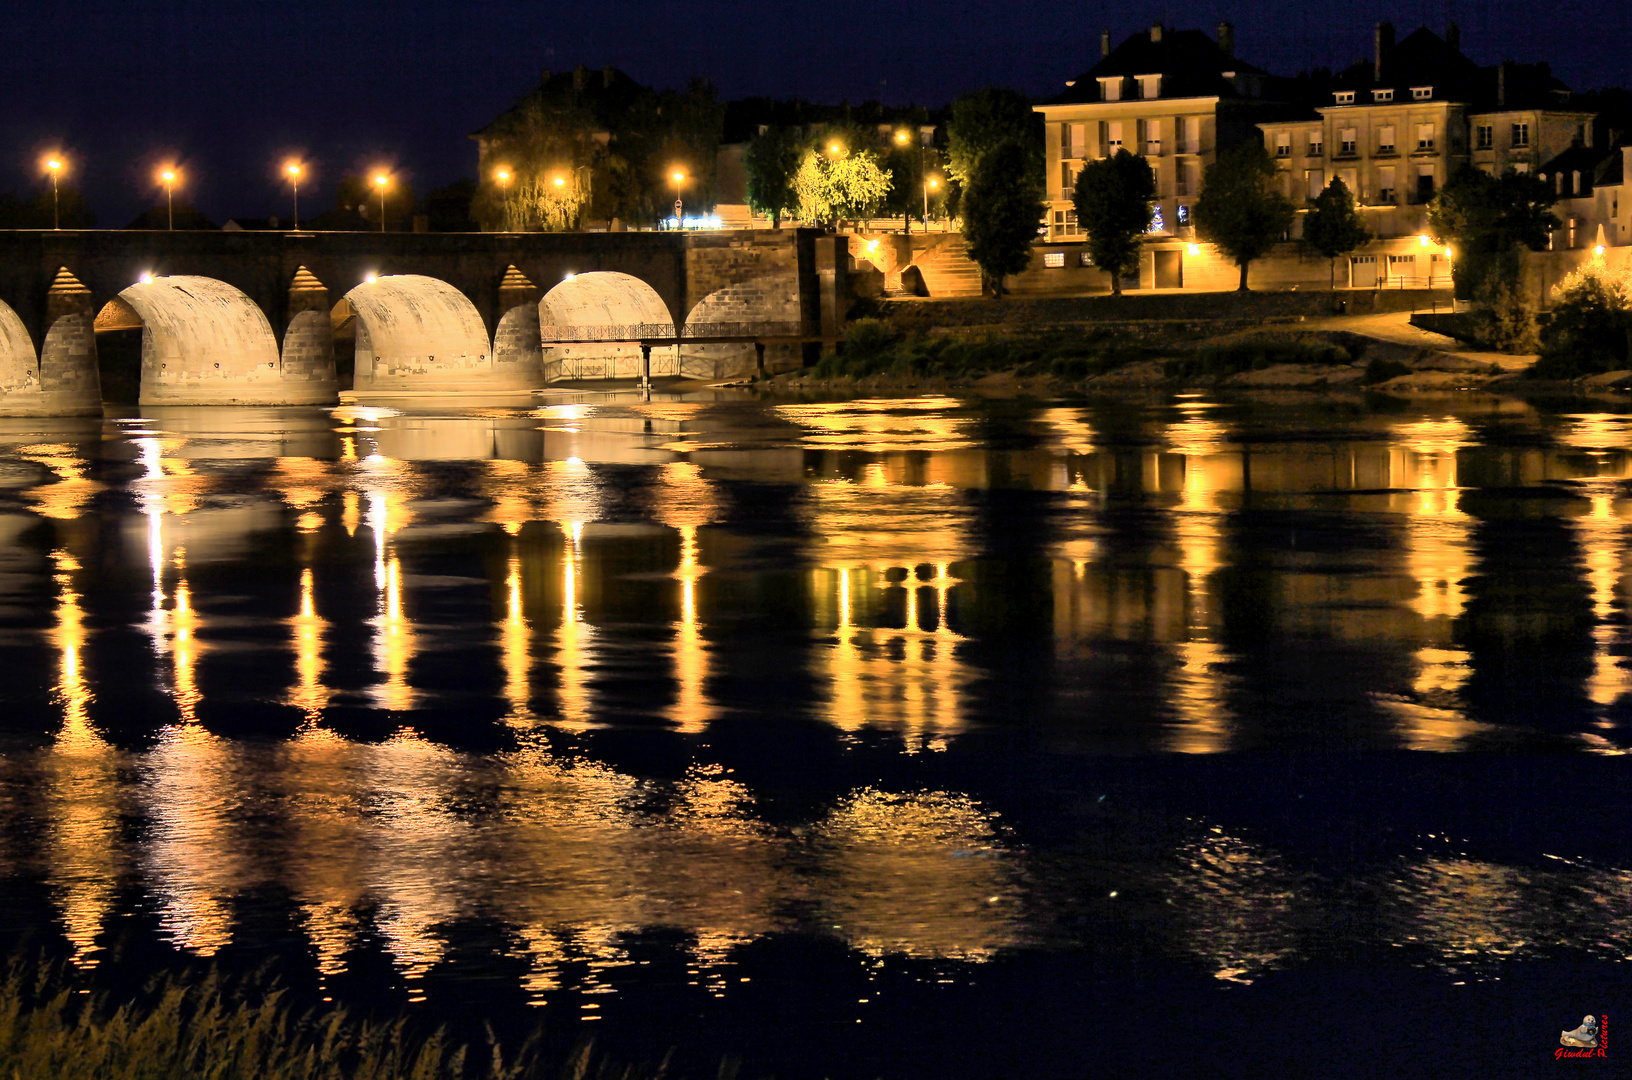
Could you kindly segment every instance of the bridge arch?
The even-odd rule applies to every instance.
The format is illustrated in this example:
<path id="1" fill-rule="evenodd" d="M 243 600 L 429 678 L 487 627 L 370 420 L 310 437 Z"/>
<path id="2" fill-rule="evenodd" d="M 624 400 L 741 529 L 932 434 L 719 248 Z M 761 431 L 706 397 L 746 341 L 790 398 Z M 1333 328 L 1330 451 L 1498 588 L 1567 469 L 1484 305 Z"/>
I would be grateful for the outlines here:
<path id="1" fill-rule="evenodd" d="M 143 406 L 222 404 L 287 405 L 331 403 L 335 398 L 332 385 L 285 378 L 277 341 L 262 309 L 241 290 L 215 278 L 186 275 L 153 277 L 121 290 L 119 297 L 143 323 L 140 402 Z"/>
<path id="2" fill-rule="evenodd" d="M 39 366 L 33 342 L 20 318 L 10 306 L 0 300 L 0 415 L 32 414 L 42 396 L 39 381 Z"/>
<path id="3" fill-rule="evenodd" d="M 540 382 L 536 366 L 523 362 L 495 365 L 485 325 L 474 304 L 457 288 L 439 279 L 420 275 L 390 275 L 363 282 L 344 296 L 356 317 L 356 362 L 353 386 L 359 396 L 390 396 L 462 393 L 511 396 L 530 401 L 530 393 Z"/>
<path id="4" fill-rule="evenodd" d="M 639 342 L 675 338 L 673 315 L 657 291 L 641 279 L 621 272 L 597 271 L 567 276 L 543 296 L 538 305 L 544 376 L 547 381 L 594 378 L 637 378 L 643 373 Z M 651 375 L 678 375 L 676 349 L 663 347 L 651 351 Z"/>
<path id="5" fill-rule="evenodd" d="M 707 295 L 688 312 L 680 343 L 680 374 L 689 378 L 717 380 L 753 377 L 759 370 L 762 349 L 765 369 L 771 372 L 795 369 L 802 363 L 802 348 L 797 342 L 777 339 L 798 338 L 802 331 L 797 287 L 779 289 L 750 281 L 721 288 Z M 699 342 L 686 339 L 733 337 L 744 339 L 738 342 Z"/>

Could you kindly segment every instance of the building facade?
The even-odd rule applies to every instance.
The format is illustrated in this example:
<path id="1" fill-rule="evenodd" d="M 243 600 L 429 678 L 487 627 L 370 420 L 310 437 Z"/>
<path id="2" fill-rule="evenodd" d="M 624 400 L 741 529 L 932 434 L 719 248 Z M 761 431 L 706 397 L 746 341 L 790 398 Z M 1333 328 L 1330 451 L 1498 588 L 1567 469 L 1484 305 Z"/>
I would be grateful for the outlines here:
<path id="1" fill-rule="evenodd" d="M 1049 240 L 1081 239 L 1072 202 L 1076 178 L 1087 161 L 1110 156 L 1122 149 L 1145 156 L 1155 174 L 1157 195 L 1152 228 L 1152 238 L 1190 239 L 1189 213 L 1201 189 L 1206 167 L 1215 161 L 1220 150 L 1256 136 L 1256 123 L 1290 110 L 1290 103 L 1275 99 L 1276 82 L 1262 69 L 1235 57 L 1233 28 L 1221 22 L 1216 40 L 1197 30 L 1177 30 L 1156 24 L 1112 48 L 1109 31 L 1102 35 L 1100 62 L 1068 83 L 1064 92 L 1035 108 L 1044 115 L 1047 152 L 1045 186 Z"/>

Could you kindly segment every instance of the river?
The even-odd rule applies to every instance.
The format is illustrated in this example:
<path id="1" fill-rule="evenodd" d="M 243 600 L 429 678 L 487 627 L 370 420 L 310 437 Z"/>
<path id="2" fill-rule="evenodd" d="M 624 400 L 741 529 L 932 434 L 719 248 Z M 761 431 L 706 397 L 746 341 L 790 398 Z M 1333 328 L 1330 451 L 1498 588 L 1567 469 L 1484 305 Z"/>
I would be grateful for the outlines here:
<path id="1" fill-rule="evenodd" d="M 1631 415 L 1491 398 L 1229 401 L 1194 395 L 1042 402 L 925 398 L 781 403 L 720 392 L 666 397 L 553 394 L 535 411 L 167 409 L 94 421 L 0 420 L 0 936 L 118 980 L 165 967 L 274 964 L 299 994 L 512 1035 L 540 1022 L 561 1047 L 589 1032 L 628 1061 L 664 1052 L 707 1076 L 722 1054 L 742 1057 L 745 1078 L 1415 1073 L 1491 1075 L 1552 1057 L 1559 1032 L 1625 998 L 1632 950 L 1632 809 L 1627 800 Z"/>

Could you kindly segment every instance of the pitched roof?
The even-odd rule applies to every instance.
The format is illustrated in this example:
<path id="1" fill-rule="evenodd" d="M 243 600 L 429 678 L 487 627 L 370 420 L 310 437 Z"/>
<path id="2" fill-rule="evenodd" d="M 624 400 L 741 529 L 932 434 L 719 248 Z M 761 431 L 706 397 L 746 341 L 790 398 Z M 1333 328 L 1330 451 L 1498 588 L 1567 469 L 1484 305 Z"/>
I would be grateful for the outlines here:
<path id="1" fill-rule="evenodd" d="M 1235 57 L 1202 31 L 1163 28 L 1156 34 L 1151 29 L 1131 35 L 1090 69 L 1077 77 L 1065 91 L 1044 104 L 1075 104 L 1101 101 L 1100 78 L 1129 78 L 1142 75 L 1162 75 L 1161 98 L 1216 96 L 1229 97 L 1241 96 L 1238 83 L 1225 76 L 1268 76 L 1264 70 Z"/>
<path id="2" fill-rule="evenodd" d="M 1396 44 L 1383 44 L 1380 68 L 1375 59 L 1360 61 L 1338 73 L 1332 80 L 1333 91 L 1355 91 L 1354 106 L 1374 104 L 1373 90 L 1392 90 L 1394 102 L 1413 100 L 1412 89 L 1429 88 L 1432 100 L 1463 102 L 1477 111 L 1568 107 L 1571 95 L 1569 88 L 1553 76 L 1547 63 L 1523 64 L 1508 62 L 1482 67 L 1462 53 L 1457 46 L 1422 26 Z"/>

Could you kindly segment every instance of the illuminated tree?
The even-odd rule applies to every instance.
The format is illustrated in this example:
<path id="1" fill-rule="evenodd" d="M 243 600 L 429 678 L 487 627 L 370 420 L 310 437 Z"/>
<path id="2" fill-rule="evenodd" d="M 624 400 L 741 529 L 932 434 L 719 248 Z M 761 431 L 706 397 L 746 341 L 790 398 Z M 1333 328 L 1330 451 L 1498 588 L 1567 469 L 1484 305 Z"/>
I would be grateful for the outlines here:
<path id="1" fill-rule="evenodd" d="M 872 217 L 890 190 L 890 176 L 879 167 L 876 155 L 871 151 L 835 154 L 825 149 L 810 149 L 803 156 L 793 182 L 799 220 L 809 224 L 833 224 L 846 220 L 860 220 Z"/>
<path id="2" fill-rule="evenodd" d="M 1291 202 L 1277 190 L 1276 164 L 1261 142 L 1252 141 L 1225 152 L 1205 172 L 1203 190 L 1192 212 L 1198 234 L 1218 247 L 1221 252 L 1237 264 L 1240 272 L 1239 291 L 1247 291 L 1250 263 L 1268 253 L 1285 235 L 1296 214 Z"/>
<path id="3" fill-rule="evenodd" d="M 1121 149 L 1113 156 L 1089 162 L 1078 175 L 1073 198 L 1079 225 L 1087 234 L 1087 248 L 1096 265 L 1111 275 L 1112 295 L 1121 295 L 1121 277 L 1137 269 L 1142 237 L 1151 224 L 1152 202 L 1156 196 L 1154 174 L 1145 158 Z"/>
<path id="4" fill-rule="evenodd" d="M 1353 252 L 1371 238 L 1359 214 L 1353 196 L 1339 178 L 1334 177 L 1313 203 L 1305 218 L 1303 239 L 1329 260 L 1329 275 L 1331 287 L 1335 289 L 1335 259 Z"/>
<path id="5" fill-rule="evenodd" d="M 747 175 L 747 200 L 754 213 L 770 216 L 774 227 L 779 227 L 782 215 L 796 209 L 798 202 L 794 187 L 794 179 L 800 166 L 804 140 L 792 129 L 770 127 L 750 141 L 745 151 L 744 164 Z"/>
<path id="6" fill-rule="evenodd" d="M 1021 272 L 1029 263 L 1031 246 L 1038 234 L 1039 224 L 1044 212 L 1039 181 L 1032 168 L 1027 149 L 1012 141 L 998 145 L 984 155 L 962 198 L 965 240 L 969 257 L 979 266 L 984 284 L 999 298 L 1003 292 L 1003 277 Z"/>

